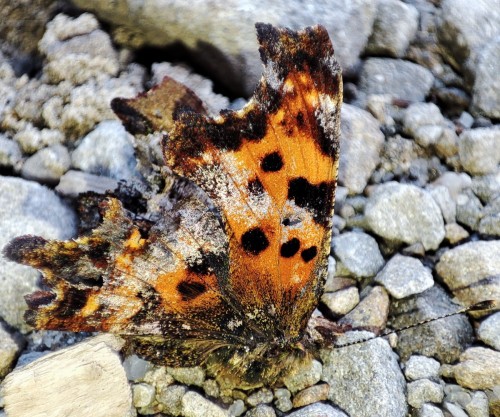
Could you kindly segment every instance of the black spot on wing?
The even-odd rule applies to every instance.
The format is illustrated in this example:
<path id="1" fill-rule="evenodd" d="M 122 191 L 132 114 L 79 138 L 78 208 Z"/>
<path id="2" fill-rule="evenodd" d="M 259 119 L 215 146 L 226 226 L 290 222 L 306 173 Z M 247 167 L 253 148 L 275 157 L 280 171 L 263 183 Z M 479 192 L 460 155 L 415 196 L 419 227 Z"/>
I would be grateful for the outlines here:
<path id="1" fill-rule="evenodd" d="M 288 199 L 294 201 L 299 207 L 308 209 L 312 212 L 315 222 L 325 226 L 329 225 L 333 203 L 334 190 L 335 188 L 333 182 L 321 182 L 320 184 L 316 185 L 311 184 L 308 180 L 303 177 L 299 177 L 289 181 L 288 194 Z"/>
<path id="2" fill-rule="evenodd" d="M 300 248 L 300 243 L 299 239 L 295 238 L 293 238 L 287 242 L 283 243 L 280 250 L 280 255 L 285 258 L 289 258 L 293 256 L 297 253 Z"/>
<path id="3" fill-rule="evenodd" d="M 202 253 L 200 258 L 193 260 L 188 260 L 187 263 L 188 271 L 196 274 L 203 275 L 207 275 L 216 272 L 222 268 L 225 262 L 225 256 L 217 254 L 210 252 Z"/>
<path id="4" fill-rule="evenodd" d="M 317 253 L 317 247 L 315 246 L 311 246 L 311 247 L 306 249 L 301 252 L 301 256 L 304 261 L 304 262 L 308 263 L 309 262 L 316 257 Z"/>
<path id="5" fill-rule="evenodd" d="M 282 157 L 279 152 L 276 151 L 268 154 L 262 158 L 261 163 L 261 167 L 264 172 L 276 172 L 282 169 L 283 165 L 283 161 Z"/>
<path id="6" fill-rule="evenodd" d="M 251 229 L 244 233 L 241 239 L 241 243 L 244 250 L 248 253 L 253 255 L 257 255 L 267 248 L 269 246 L 269 242 L 264 232 L 260 228 L 256 227 L 256 228 Z"/>
<path id="7" fill-rule="evenodd" d="M 248 190 L 251 194 L 255 196 L 261 195 L 265 192 L 263 185 L 259 179 L 255 178 L 248 183 Z"/>
<path id="8" fill-rule="evenodd" d="M 177 285 L 177 289 L 182 298 L 183 301 L 189 301 L 194 299 L 202 294 L 206 291 L 206 287 L 203 283 L 192 281 L 194 282 L 186 281 L 182 281 Z"/>
<path id="9" fill-rule="evenodd" d="M 61 318 L 69 318 L 74 316 L 86 305 L 88 298 L 90 294 L 90 290 L 82 290 L 75 287 L 70 286 L 64 289 L 64 299 L 58 307 L 54 313 L 56 317 Z"/>

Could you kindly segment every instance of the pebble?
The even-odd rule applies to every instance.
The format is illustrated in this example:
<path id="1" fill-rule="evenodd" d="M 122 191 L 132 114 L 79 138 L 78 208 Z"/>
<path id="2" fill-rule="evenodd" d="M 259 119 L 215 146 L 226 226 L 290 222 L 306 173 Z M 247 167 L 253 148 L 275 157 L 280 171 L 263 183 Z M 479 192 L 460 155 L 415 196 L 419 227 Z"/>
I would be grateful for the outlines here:
<path id="1" fill-rule="evenodd" d="M 14 366 L 16 360 L 22 351 L 26 343 L 23 337 L 18 333 L 8 329 L 6 325 L 0 320 L 0 379 L 3 379 Z"/>
<path id="2" fill-rule="evenodd" d="M 119 180 L 120 179 L 131 180 L 137 175 L 136 170 L 136 160 L 134 154 L 134 149 L 132 136 L 128 133 L 119 121 L 103 121 L 90 133 L 84 137 L 80 144 L 72 153 L 72 166 L 92 174 L 102 175 Z"/>
<path id="3" fill-rule="evenodd" d="M 66 147 L 60 144 L 56 144 L 40 150 L 26 160 L 21 171 L 21 176 L 26 179 L 49 184 L 57 184 L 64 173 L 70 168 L 71 162 L 70 155 Z"/>
<path id="4" fill-rule="evenodd" d="M 324 401 L 328 400 L 329 388 L 329 384 L 318 384 L 310 387 L 296 393 L 293 399 L 293 407 L 297 408 L 312 404 L 317 402 Z"/>
<path id="5" fill-rule="evenodd" d="M 428 94 L 434 82 L 434 78 L 431 72 L 426 68 L 414 63 L 398 59 L 380 58 L 368 58 L 364 64 L 360 76 L 359 89 L 368 94 L 388 94 L 397 99 L 422 102 Z"/>
<path id="6" fill-rule="evenodd" d="M 497 199 L 500 195 L 500 170 L 498 173 L 482 176 L 475 176 L 472 180 L 471 187 L 475 195 L 479 197 L 482 202 L 486 204 Z"/>
<path id="7" fill-rule="evenodd" d="M 278 388 L 274 390 L 274 394 L 275 398 L 274 404 L 278 410 L 282 412 L 286 412 L 290 411 L 293 407 L 293 404 L 291 400 L 291 394 L 289 390 L 284 388 Z"/>
<path id="8" fill-rule="evenodd" d="M 469 234 L 466 229 L 456 223 L 453 223 L 445 225 L 445 238 L 450 244 L 455 245 L 460 242 L 468 238 Z"/>
<path id="9" fill-rule="evenodd" d="M 437 360 L 425 356 L 417 355 L 412 355 L 405 364 L 404 372 L 407 379 L 413 381 L 425 378 L 429 379 L 433 379 L 437 378 L 439 373 L 440 364 Z"/>
<path id="10" fill-rule="evenodd" d="M 229 416 L 233 416 L 237 417 L 241 415 L 246 411 L 246 407 L 244 401 L 240 399 L 236 399 L 231 405 L 228 409 L 228 412 Z"/>
<path id="11" fill-rule="evenodd" d="M 429 193 L 415 186 L 393 182 L 388 182 L 378 186 L 368 200 L 365 210 L 365 214 L 367 225 L 373 232 L 387 240 L 396 244 L 401 243 L 411 244 L 421 242 L 427 250 L 437 249 L 444 238 L 445 234 L 444 223 L 440 208 Z"/>
<path id="12" fill-rule="evenodd" d="M 147 407 L 152 403 L 155 398 L 155 388 L 149 384 L 143 383 L 140 383 L 132 385 L 132 393 L 133 403 L 135 407 Z"/>
<path id="13" fill-rule="evenodd" d="M 334 292 L 324 292 L 321 298 L 321 302 L 325 304 L 333 315 L 344 315 L 351 311 L 359 302 L 360 299 L 358 290 L 355 286 L 351 286 Z"/>
<path id="14" fill-rule="evenodd" d="M 359 108 L 348 104 L 343 104 L 341 111 L 341 128 L 340 151 L 343 156 L 340 160 L 339 165 L 339 183 L 348 189 L 349 194 L 357 194 L 362 193 L 367 184 L 370 177 L 380 161 L 380 153 L 382 149 L 384 141 L 384 135 L 380 130 L 378 121 L 369 113 Z"/>
<path id="15" fill-rule="evenodd" d="M 157 401 L 164 406 L 164 411 L 169 414 L 175 416 L 179 416 L 182 412 L 183 404 L 182 400 L 187 391 L 187 387 L 180 385 L 169 385 L 171 386 L 166 386 L 160 389 L 156 397 Z"/>
<path id="16" fill-rule="evenodd" d="M 396 349 L 402 360 L 406 361 L 412 355 L 417 354 L 435 358 L 442 363 L 450 363 L 456 361 L 464 350 L 473 340 L 473 329 L 465 316 L 459 315 L 418 326 L 398 333 L 398 344 Z M 435 284 L 432 288 L 418 295 L 404 299 L 394 301 L 391 305 L 391 327 L 400 328 L 417 323 L 425 319 L 438 317 L 455 311 L 460 307 L 451 302 L 450 298 L 444 290 Z"/>
<path id="17" fill-rule="evenodd" d="M 331 244 L 334 256 L 336 260 L 336 276 L 351 276 L 357 278 L 373 277 L 384 265 L 384 260 L 381 254 L 377 243 L 375 239 L 366 233 L 354 232 L 347 232 L 333 238 Z"/>
<path id="18" fill-rule="evenodd" d="M 368 293 L 355 308 L 339 320 L 339 324 L 349 324 L 353 329 L 360 328 L 378 329 L 381 330 L 385 328 L 389 311 L 389 297 L 384 288 L 380 286 L 376 286 L 369 291 Z"/>
<path id="19" fill-rule="evenodd" d="M 128 380 L 136 382 L 142 380 L 147 372 L 151 367 L 151 363 L 143 359 L 138 357 L 138 356 L 134 354 L 125 358 L 123 362 L 123 366 L 125 370 Z"/>
<path id="20" fill-rule="evenodd" d="M 376 339 L 365 343 L 351 346 L 341 349 L 322 350 L 323 371 L 322 380 L 330 384 L 329 400 L 337 405 L 349 415 L 360 417 L 366 417 L 376 415 L 391 417 L 406 417 L 407 407 L 405 395 L 406 384 L 395 354 L 385 340 Z M 339 337 L 339 344 L 372 335 L 368 332 L 349 332 Z"/>
<path id="21" fill-rule="evenodd" d="M 500 236 L 500 196 L 498 198 L 492 201 L 485 206 L 482 211 L 483 216 L 479 222 L 478 229 L 479 233 L 483 235 L 490 236 Z"/>
<path id="22" fill-rule="evenodd" d="M 220 395 L 220 389 L 219 385 L 215 379 L 206 379 L 203 384 L 203 389 L 206 395 L 207 395 L 214 398 L 218 398 Z"/>
<path id="23" fill-rule="evenodd" d="M 426 404 L 421 405 L 423 406 L 418 410 L 417 415 L 419 417 L 444 417 L 442 410 L 435 406 L 431 404 Z"/>
<path id="24" fill-rule="evenodd" d="M 464 131 L 459 137 L 458 145 L 459 149 L 459 155 L 460 161 L 465 171 L 473 175 L 483 175 L 497 173 L 500 162 L 500 127 L 492 127 L 490 128 L 477 128 Z"/>
<path id="25" fill-rule="evenodd" d="M 444 403 L 444 408 L 448 411 L 449 411 L 452 416 L 453 417 L 469 417 L 461 407 L 455 404 L 447 402 Z"/>
<path id="26" fill-rule="evenodd" d="M 316 360 L 312 360 L 312 361 L 301 364 L 295 367 L 293 371 L 282 380 L 287 389 L 293 394 L 317 383 L 320 381 L 323 369 L 321 363 Z"/>
<path id="27" fill-rule="evenodd" d="M 457 199 L 456 214 L 457 222 L 466 226 L 474 230 L 478 230 L 479 224 L 483 216 L 483 207 L 480 200 L 478 199 L 470 189 L 466 189 L 459 195 Z"/>
<path id="28" fill-rule="evenodd" d="M 248 410 L 244 417 L 276 417 L 276 413 L 274 409 L 272 407 L 262 404 L 261 404 L 256 407 L 252 409 Z"/>
<path id="29" fill-rule="evenodd" d="M 167 372 L 177 381 L 183 384 L 188 385 L 192 385 L 202 387 L 205 381 L 206 374 L 204 369 L 199 366 L 194 367 L 167 367 Z"/>
<path id="30" fill-rule="evenodd" d="M 439 384 L 428 379 L 419 379 L 419 380 L 408 383 L 407 390 L 408 404 L 415 408 L 421 408 L 423 404 L 429 402 L 435 403 L 439 403 L 444 399 L 444 394 L 443 387 Z"/>
<path id="31" fill-rule="evenodd" d="M 402 57 L 417 32 L 419 14 L 417 8 L 410 4 L 406 4 L 396 0 L 383 0 L 377 4 L 377 11 L 372 33 L 364 52 L 370 55 L 381 55 L 395 57 Z"/>
<path id="32" fill-rule="evenodd" d="M 432 287 L 434 283 L 431 271 L 426 267 L 417 259 L 410 257 L 397 254 L 390 259 L 384 267 L 377 275 L 374 280 L 378 283 L 382 284 L 392 296 L 398 299 L 404 298 L 416 294 L 420 293 Z"/>
<path id="33" fill-rule="evenodd" d="M 479 339 L 485 343 L 500 352 L 500 312 L 496 312 L 482 321 L 478 329 L 478 335 Z"/>
<path id="34" fill-rule="evenodd" d="M 403 128 L 406 133 L 414 138 L 418 144 L 424 147 L 435 144 L 443 133 L 445 121 L 438 106 L 432 103 L 413 103 L 408 107 L 404 113 L 403 122 Z"/>
<path id="35" fill-rule="evenodd" d="M 228 417 L 228 412 L 222 408 L 211 401 L 207 399 L 198 393 L 193 391 L 188 391 L 182 396 L 181 403 L 181 415 L 184 417 Z"/>
<path id="36" fill-rule="evenodd" d="M 500 352 L 491 349 L 480 347 L 470 347 L 460 357 L 460 362 L 453 367 L 454 376 L 459 385 L 463 387 L 475 390 L 480 389 L 491 389 L 495 386 L 500 384 Z"/>
<path id="37" fill-rule="evenodd" d="M 247 404 L 251 406 L 251 407 L 255 407 L 260 404 L 268 404 L 272 402 L 274 397 L 273 393 L 270 389 L 266 388 L 262 388 L 248 396 L 246 400 Z"/>
<path id="38" fill-rule="evenodd" d="M 454 201 L 457 201 L 458 197 L 464 189 L 470 188 L 472 184 L 472 178 L 468 174 L 461 172 L 460 173 L 448 171 L 443 174 L 434 181 L 431 185 L 442 185 L 446 187 Z"/>
<path id="39" fill-rule="evenodd" d="M 456 211 L 457 213 L 456 203 L 453 199 L 447 187 L 440 185 L 429 185 L 426 189 L 431 195 L 439 206 L 444 219 L 446 224 L 455 223 L 456 219 Z"/>
<path id="40" fill-rule="evenodd" d="M 440 257 L 439 261 L 436 265 L 436 271 L 450 289 L 464 305 L 470 305 L 476 302 L 488 299 L 500 299 L 500 241 L 477 241 L 463 244 L 447 251 Z"/>
<path id="41" fill-rule="evenodd" d="M 349 417 L 345 413 L 341 411 L 337 408 L 335 408 L 330 405 L 322 403 L 316 403 L 318 404 L 313 404 L 300 409 L 289 414 L 287 417 Z"/>

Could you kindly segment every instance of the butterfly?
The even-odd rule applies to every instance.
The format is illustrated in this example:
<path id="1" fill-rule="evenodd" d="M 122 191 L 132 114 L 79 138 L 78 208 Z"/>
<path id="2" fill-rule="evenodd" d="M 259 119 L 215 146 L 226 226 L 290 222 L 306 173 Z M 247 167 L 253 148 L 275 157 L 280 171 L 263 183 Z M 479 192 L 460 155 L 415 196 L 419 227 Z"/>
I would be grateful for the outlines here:
<path id="1" fill-rule="evenodd" d="M 227 110 L 214 117 L 206 115 L 203 104 L 192 91 L 168 79 L 162 85 L 134 99 L 114 99 L 112 107 L 131 132 L 146 134 L 154 132 L 160 137 L 165 165 L 176 175 L 193 185 L 185 198 L 172 202 L 167 194 L 159 195 L 148 217 L 136 217 L 117 197 L 109 196 L 100 203 L 102 222 L 90 233 L 69 241 L 50 241 L 34 236 L 21 236 L 11 242 L 4 252 L 11 259 L 42 271 L 45 288 L 27 296 L 26 321 L 35 328 L 114 333 L 126 339 L 126 350 L 161 365 L 188 366 L 203 364 L 220 381 L 228 381 L 242 387 L 276 384 L 299 362 L 311 359 L 326 323 L 310 319 L 321 295 L 327 272 L 339 154 L 339 131 L 342 88 L 341 72 L 326 30 L 321 25 L 295 31 L 264 24 L 256 24 L 264 73 L 252 98 L 242 110 Z"/>

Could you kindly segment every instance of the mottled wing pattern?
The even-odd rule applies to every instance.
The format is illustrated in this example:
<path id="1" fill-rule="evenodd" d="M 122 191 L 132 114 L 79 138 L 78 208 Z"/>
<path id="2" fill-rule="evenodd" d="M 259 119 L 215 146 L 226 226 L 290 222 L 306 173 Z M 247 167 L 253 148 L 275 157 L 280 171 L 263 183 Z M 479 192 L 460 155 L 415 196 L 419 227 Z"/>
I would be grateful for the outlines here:
<path id="1" fill-rule="evenodd" d="M 265 65 L 265 73 L 251 101 L 240 111 L 224 113 L 213 119 L 194 113 L 182 114 L 164 145 L 167 164 L 177 173 L 192 180 L 208 194 L 222 213 L 230 247 L 230 273 L 223 285 L 224 291 L 233 298 L 245 316 L 267 339 L 283 338 L 290 340 L 300 337 L 319 298 L 326 272 L 327 258 L 330 248 L 330 235 L 338 162 L 339 112 L 342 96 L 341 71 L 333 57 L 333 49 L 326 30 L 319 26 L 296 32 L 259 23 L 257 28 L 261 57 Z"/>

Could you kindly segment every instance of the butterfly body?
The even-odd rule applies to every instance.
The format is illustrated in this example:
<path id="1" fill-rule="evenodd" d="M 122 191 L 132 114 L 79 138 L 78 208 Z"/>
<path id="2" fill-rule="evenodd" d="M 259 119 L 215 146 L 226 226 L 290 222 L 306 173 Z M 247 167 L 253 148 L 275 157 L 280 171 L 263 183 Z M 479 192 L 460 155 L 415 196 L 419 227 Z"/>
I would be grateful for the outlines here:
<path id="1" fill-rule="evenodd" d="M 88 235 L 66 242 L 50 241 L 30 236 L 16 238 L 5 251 L 11 259 L 41 269 L 48 291 L 40 291 L 27 296 L 27 321 L 36 328 L 112 332 L 126 338 L 127 349 L 156 363 L 177 366 L 205 365 L 219 380 L 244 387 L 278 383 L 297 363 L 311 360 L 315 345 L 311 315 L 318 303 L 326 277 L 338 162 L 340 109 L 342 98 L 341 74 L 326 30 L 319 26 L 296 32 L 261 24 L 257 27 L 261 57 L 265 66 L 264 75 L 252 99 L 242 110 L 221 112 L 219 117 L 207 117 L 189 89 L 169 96 L 192 104 L 186 108 L 174 101 L 165 106 L 173 116 L 170 120 L 155 117 L 165 100 L 162 88 L 132 100 L 119 99 L 113 102 L 114 109 L 132 131 L 165 131 L 162 147 L 166 165 L 176 174 L 193 182 L 209 200 L 215 211 L 193 192 L 184 199 L 157 207 L 153 222 L 140 223 L 117 198 L 109 197 L 101 203 L 102 223 Z"/>

